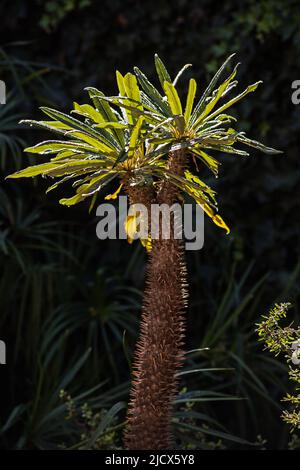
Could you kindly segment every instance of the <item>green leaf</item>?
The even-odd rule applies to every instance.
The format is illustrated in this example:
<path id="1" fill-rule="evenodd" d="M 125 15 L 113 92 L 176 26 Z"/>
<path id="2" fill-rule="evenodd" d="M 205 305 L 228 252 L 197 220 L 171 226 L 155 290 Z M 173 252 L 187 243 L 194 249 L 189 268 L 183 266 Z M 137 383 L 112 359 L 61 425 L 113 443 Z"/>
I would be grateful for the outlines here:
<path id="1" fill-rule="evenodd" d="M 55 189 L 60 185 L 67 181 L 74 178 L 75 176 L 74 174 L 69 174 L 67 175 L 61 179 L 55 182 L 54 184 L 47 188 L 46 193 L 46 194 Z M 79 173 L 81 175 L 86 173 L 85 171 L 81 170 Z M 77 174 L 76 172 L 76 177 L 78 176 L 78 172 Z"/>
<path id="2" fill-rule="evenodd" d="M 229 56 L 216 73 L 201 97 L 195 108 L 191 117 L 191 120 L 193 124 L 198 118 L 203 111 L 204 108 L 206 103 L 206 99 L 210 96 L 215 86 L 226 67 L 231 60 L 235 55 L 236 54 L 233 54 Z"/>
<path id="3" fill-rule="evenodd" d="M 56 157 L 52 157 L 51 161 L 55 161 L 63 159 L 67 159 L 71 157 L 74 158 L 82 157 L 83 158 L 85 154 L 83 153 L 74 153 L 74 151 L 72 150 L 62 150 L 57 153 Z"/>
<path id="4" fill-rule="evenodd" d="M 174 115 L 181 115 L 182 113 L 182 109 L 181 102 L 176 89 L 173 84 L 168 82 L 164 82 L 164 89 L 167 96 L 170 107 L 173 114 Z"/>
<path id="5" fill-rule="evenodd" d="M 190 150 L 195 156 L 200 158 L 205 165 L 216 175 L 218 174 L 219 166 L 220 166 L 220 162 L 214 158 L 210 156 L 205 152 L 203 150 L 197 149 L 193 147 L 194 148 L 190 148 Z"/>
<path id="6" fill-rule="evenodd" d="M 77 131 L 70 131 L 69 130 L 68 135 L 75 137 L 87 143 L 92 147 L 102 152 L 112 155 L 116 154 L 116 151 L 110 147 L 99 140 L 83 132 Z"/>
<path id="7" fill-rule="evenodd" d="M 179 79 L 186 69 L 192 66 L 192 64 L 185 64 L 178 73 L 175 78 L 173 82 L 173 84 L 175 87 Z"/>
<path id="8" fill-rule="evenodd" d="M 57 164 L 49 162 L 48 163 L 44 163 L 39 165 L 34 165 L 24 169 L 16 172 L 7 176 L 6 178 L 14 178 L 31 177 L 39 175 L 44 173 L 49 170 L 56 168 L 57 168 Z"/>
<path id="9" fill-rule="evenodd" d="M 123 108 L 132 112 L 138 116 L 144 116 L 147 120 L 148 122 L 153 124 L 157 124 L 158 121 L 161 121 L 161 117 L 165 117 L 164 116 L 157 114 L 151 110 L 151 112 L 142 109 L 138 109 L 136 106 L 138 103 L 128 98 L 120 96 L 118 97 L 105 97 L 99 97 L 99 100 L 100 99 L 116 105 L 120 107 L 121 108 Z M 127 116 L 125 118 L 126 122 L 128 121 Z M 145 104 L 144 107 L 146 107 Z"/>
<path id="10" fill-rule="evenodd" d="M 50 116 L 52 118 L 70 126 L 73 129 L 75 129 L 83 131 L 88 134 L 97 138 L 102 137 L 100 133 L 97 130 L 90 126 L 68 115 L 57 110 L 45 107 L 41 107 L 40 109 L 46 114 Z"/>
<path id="11" fill-rule="evenodd" d="M 255 446 L 257 444 L 238 437 L 218 430 L 212 429 L 205 427 L 196 426 L 182 422 L 177 422 L 179 423 L 175 423 L 178 428 L 182 428 L 193 432 L 193 434 L 198 433 L 202 433 L 216 437 L 223 440 L 223 439 L 227 440 L 243 445 Z M 204 399 L 200 399 L 200 401 L 219 400 L 223 400 L 222 398 L 215 399 L 205 398 Z M 238 400 L 238 398 L 233 397 L 229 400 Z M 223 401 L 228 400 L 225 396 Z M 180 402 L 176 399 L 176 403 Z M 195 400 L 190 400 L 193 401 Z"/>
<path id="12" fill-rule="evenodd" d="M 153 101 L 151 101 L 147 94 L 145 92 L 141 91 L 141 100 L 145 109 L 149 110 L 156 118 L 157 120 L 157 117 L 164 119 L 166 118 L 165 114 L 163 114 L 161 110 L 157 107 Z"/>
<path id="13" fill-rule="evenodd" d="M 60 122 L 65 123 L 71 126 L 72 131 L 66 131 L 64 135 L 68 134 L 72 137 L 72 133 L 73 129 L 82 131 L 86 134 L 99 140 L 104 142 L 109 147 L 114 148 L 116 147 L 116 143 L 110 134 L 104 130 L 97 130 L 91 126 L 83 123 L 80 121 L 72 117 L 53 109 L 47 108 L 40 108 L 47 114 L 51 117 L 60 120 Z M 75 149 L 80 146 L 82 148 L 95 152 L 95 148 L 85 145 L 81 143 L 75 143 L 69 142 L 66 144 L 66 148 L 71 147 Z M 41 153 L 34 150 L 37 146 L 30 148 L 33 150 L 27 150 L 36 153 Z"/>
<path id="14" fill-rule="evenodd" d="M 63 141 L 45 141 L 40 143 L 39 143 L 34 146 L 30 147 L 24 149 L 25 152 L 41 154 L 49 154 L 56 153 L 62 150 L 72 149 L 73 152 L 77 152 L 81 150 L 81 149 L 85 150 L 89 150 L 91 148 L 85 144 L 77 142 Z"/>
<path id="15" fill-rule="evenodd" d="M 91 87 L 86 87 L 85 90 L 89 92 L 88 93 L 93 102 L 94 106 L 103 117 L 105 122 L 106 121 L 118 122 L 118 117 L 107 102 L 99 100 L 99 97 L 103 97 L 106 96 L 102 92 L 95 88 Z"/>
<path id="16" fill-rule="evenodd" d="M 215 106 L 222 96 L 235 76 L 237 72 L 237 68 L 239 64 L 237 64 L 233 71 L 230 75 L 218 88 L 215 94 L 207 104 L 204 108 L 203 111 L 197 119 L 194 125 L 196 127 L 198 126 L 211 111 Z M 210 119 L 214 118 L 213 117 L 213 113 L 211 116 L 210 114 Z"/>
<path id="17" fill-rule="evenodd" d="M 214 150 L 216 150 L 222 152 L 244 156 L 249 156 L 249 153 L 245 151 L 237 149 L 231 146 L 222 145 L 217 144 L 215 145 L 206 145 L 202 147 L 204 148 Z"/>
<path id="18" fill-rule="evenodd" d="M 73 113 L 77 113 L 84 116 L 89 118 L 93 121 L 97 123 L 102 123 L 104 120 L 103 116 L 94 108 L 91 105 L 87 104 L 79 105 L 78 103 L 74 102 L 73 104 L 75 109 L 70 112 Z"/>
<path id="19" fill-rule="evenodd" d="M 37 165 L 30 166 L 22 170 L 16 172 L 6 177 L 9 178 L 13 178 L 32 177 L 43 174 L 44 175 L 58 176 L 62 176 L 71 172 L 75 172 L 82 169 L 87 169 L 95 170 L 103 165 L 103 160 L 91 159 L 93 160 L 70 160 L 67 162 L 49 162 Z"/>
<path id="20" fill-rule="evenodd" d="M 239 101 L 251 92 L 255 91 L 260 83 L 263 81 L 259 81 L 249 86 L 241 93 L 234 98 L 229 101 L 209 116 L 210 119 L 212 119 L 216 116 L 222 113 L 228 108 L 235 104 L 235 103 Z"/>
<path id="21" fill-rule="evenodd" d="M 86 198 L 101 190 L 102 188 L 116 177 L 116 174 L 112 174 L 108 173 L 104 173 L 96 177 L 91 179 L 90 182 L 81 186 L 77 190 L 77 194 L 70 198 L 64 198 L 60 200 L 60 204 L 70 206 L 82 201 Z"/>
<path id="22" fill-rule="evenodd" d="M 113 424 L 113 420 L 116 415 L 122 410 L 126 408 L 126 403 L 122 402 L 118 402 L 109 409 L 111 410 L 108 411 L 100 422 L 98 426 L 93 432 L 92 436 L 88 441 L 88 442 L 86 446 L 88 449 L 94 448 L 93 447 L 96 442 L 101 436 L 107 428 Z"/>
<path id="23" fill-rule="evenodd" d="M 140 104 L 136 104 L 138 109 L 142 109 L 142 104 L 140 103 L 141 99 L 140 92 L 137 82 L 136 76 L 134 74 L 128 73 L 127 73 L 124 78 L 125 94 L 126 96 Z"/>
<path id="24" fill-rule="evenodd" d="M 107 129 L 105 128 L 112 129 L 127 129 L 128 127 L 128 125 L 124 123 L 118 122 L 101 122 L 103 123 L 96 124 L 95 127 L 98 128 L 102 128 Z"/>
<path id="25" fill-rule="evenodd" d="M 249 139 L 244 136 L 238 136 L 236 140 L 244 144 L 255 148 L 267 154 L 280 154 L 284 152 L 268 147 L 267 147 L 261 143 L 254 140 Z"/>
<path id="26" fill-rule="evenodd" d="M 189 83 L 189 87 L 187 97 L 185 110 L 184 115 L 185 120 L 186 124 L 188 124 L 191 114 L 193 107 L 195 97 L 197 86 L 197 84 L 195 80 L 194 79 L 190 79 Z"/>
<path id="27" fill-rule="evenodd" d="M 95 107 L 103 117 L 105 122 L 118 122 L 118 117 L 114 111 L 111 108 L 108 102 L 99 98 L 106 96 L 100 91 L 95 88 L 88 87 L 84 89 L 88 91 L 90 97 L 92 100 Z M 114 134 L 121 147 L 123 147 L 125 143 L 123 133 L 115 128 Z"/>
<path id="28" fill-rule="evenodd" d="M 117 86 L 118 84 L 119 94 L 122 96 L 126 96 L 126 91 L 125 87 L 124 78 L 122 74 L 117 70 L 116 72 Z"/>
<path id="29" fill-rule="evenodd" d="M 93 160 L 75 161 L 70 161 L 63 164 L 59 165 L 54 169 L 48 170 L 45 174 L 49 176 L 55 177 L 59 177 L 75 173 L 73 174 L 77 176 L 86 173 L 91 172 L 95 172 L 103 169 L 103 161 L 98 161 L 94 159 Z"/>
<path id="30" fill-rule="evenodd" d="M 164 89 L 164 83 L 165 81 L 169 82 L 173 82 L 172 81 L 168 72 L 164 64 L 157 54 L 155 54 L 155 65 L 159 80 L 163 89 Z"/>
<path id="31" fill-rule="evenodd" d="M 128 152 L 128 158 L 130 158 L 133 156 L 134 152 L 139 136 L 140 132 L 143 122 L 144 119 L 142 115 L 138 120 L 132 131 L 130 139 L 129 147 Z"/>
<path id="32" fill-rule="evenodd" d="M 77 194 L 69 198 L 63 198 L 59 200 L 59 203 L 63 205 L 69 206 L 74 205 L 84 200 L 84 199 L 81 194 Z"/>
<path id="33" fill-rule="evenodd" d="M 131 80 L 130 75 L 132 74 L 126 74 L 129 76 L 125 79 L 123 76 L 119 71 L 116 71 L 116 75 L 119 92 L 120 96 L 124 97 L 123 98 L 127 96 L 131 99 L 127 94 L 128 89 L 129 93 L 134 93 L 135 95 L 136 91 L 132 82 L 131 84 Z M 133 104 L 132 102 L 128 101 L 125 98 L 124 103 L 124 105 L 130 104 L 132 108 L 130 109 L 123 107 L 122 112 L 124 119 L 130 124 L 134 124 L 134 118 L 136 114 L 135 112 L 136 106 L 137 108 L 136 103 Z M 126 81 L 127 83 L 127 89 L 126 88 Z"/>
<path id="34" fill-rule="evenodd" d="M 69 125 L 62 123 L 58 121 L 44 121 L 26 120 L 22 120 L 18 123 L 23 124 L 25 124 L 31 126 L 44 129 L 64 135 L 65 135 L 66 131 L 73 129 Z"/>
<path id="35" fill-rule="evenodd" d="M 171 116 L 170 109 L 168 105 L 163 99 L 163 98 L 156 88 L 155 88 L 143 73 L 137 67 L 133 67 L 138 80 L 141 86 L 144 91 L 153 102 L 156 107 L 165 115 L 163 116 L 169 117 Z"/>

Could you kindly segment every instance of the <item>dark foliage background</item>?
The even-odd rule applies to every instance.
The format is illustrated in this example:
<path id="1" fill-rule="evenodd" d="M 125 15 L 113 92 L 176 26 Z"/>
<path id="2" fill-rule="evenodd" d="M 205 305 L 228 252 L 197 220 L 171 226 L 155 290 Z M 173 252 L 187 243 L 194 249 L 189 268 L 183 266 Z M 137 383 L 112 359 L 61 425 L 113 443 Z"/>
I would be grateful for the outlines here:
<path id="1" fill-rule="evenodd" d="M 300 254 L 299 249 L 300 172 L 299 153 L 300 108 L 291 102 L 291 82 L 300 78 L 300 2 L 295 0 L 231 1 L 219 3 L 209 1 L 89 0 L 2 0 L 0 6 L 1 27 L 0 78 L 6 81 L 8 92 L 7 104 L 0 107 L 0 157 L 1 161 L 0 218 L 0 338 L 7 343 L 7 366 L 1 366 L 1 448 L 51 449 L 59 447 L 111 448 L 119 445 L 127 397 L 131 355 L 138 329 L 138 317 L 144 279 L 145 254 L 138 244 L 130 246 L 124 241 L 98 241 L 95 234 L 96 219 L 85 204 L 69 209 L 57 205 L 61 192 L 44 196 L 45 185 L 42 180 L 19 182 L 3 181 L 7 174 L 28 164 L 28 156 L 22 154 L 22 148 L 44 137 L 41 133 L 16 125 L 21 117 L 41 117 L 38 107 L 45 104 L 69 111 L 73 101 L 86 102 L 85 86 L 95 86 L 109 94 L 115 92 L 115 69 L 125 72 L 137 65 L 154 79 L 153 55 L 156 51 L 165 61 L 174 75 L 184 63 L 191 63 L 203 90 L 211 76 L 230 53 L 237 52 L 241 63 L 239 78 L 242 87 L 261 78 L 265 83 L 236 109 L 241 128 L 254 138 L 285 152 L 283 156 L 270 157 L 254 152 L 248 159 L 224 158 L 219 180 L 213 180 L 208 173 L 202 176 L 218 190 L 220 211 L 233 230 L 227 238 L 218 228 L 206 222 L 204 250 L 189 253 L 190 296 L 188 349 L 207 347 L 211 349 L 190 354 L 185 370 L 200 369 L 197 373 L 183 375 L 174 424 L 179 446 L 187 448 L 248 448 L 263 447 L 280 449 L 298 445 L 280 419 L 281 407 L 280 399 L 289 386 L 285 366 L 261 350 L 255 334 L 255 324 L 274 302 L 290 300 L 294 306 L 288 321 L 299 321 Z M 181 86 L 185 91 L 190 71 Z"/>

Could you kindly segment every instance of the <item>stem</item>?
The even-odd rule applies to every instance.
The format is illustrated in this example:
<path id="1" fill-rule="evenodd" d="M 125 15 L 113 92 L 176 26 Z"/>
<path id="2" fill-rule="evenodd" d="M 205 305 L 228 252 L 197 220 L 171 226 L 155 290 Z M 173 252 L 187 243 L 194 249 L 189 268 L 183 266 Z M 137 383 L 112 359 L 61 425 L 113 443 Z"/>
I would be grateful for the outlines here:
<path id="1" fill-rule="evenodd" d="M 137 344 L 133 369 L 133 382 L 130 397 L 124 441 L 127 449 L 170 449 L 174 445 L 171 428 L 172 403 L 177 393 L 177 381 L 176 374 L 182 365 L 184 357 L 183 347 L 185 327 L 184 314 L 187 306 L 186 271 L 184 248 L 182 241 L 175 239 L 171 229 L 171 238 L 153 240 L 153 247 L 149 257 L 139 340 Z M 179 199 L 179 191 L 167 179 L 160 184 L 157 194 L 157 202 L 171 205 Z M 186 154 L 181 151 L 170 153 L 168 167 L 173 172 L 183 176 L 186 163 Z"/>

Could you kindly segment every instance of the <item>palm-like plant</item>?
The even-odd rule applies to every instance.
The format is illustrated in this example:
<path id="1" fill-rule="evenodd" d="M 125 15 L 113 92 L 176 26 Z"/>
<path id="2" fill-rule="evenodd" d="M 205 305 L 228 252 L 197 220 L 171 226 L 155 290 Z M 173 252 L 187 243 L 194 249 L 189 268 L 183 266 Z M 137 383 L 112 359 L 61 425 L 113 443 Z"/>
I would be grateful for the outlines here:
<path id="1" fill-rule="evenodd" d="M 216 109 L 216 105 L 236 86 L 236 67 L 226 80 L 216 87 L 219 79 L 232 56 L 221 67 L 195 107 L 196 81 L 191 78 L 184 112 L 176 87 L 181 71 L 173 82 L 161 60 L 156 56 L 155 60 L 157 72 L 164 91 L 163 95 L 152 85 L 140 70 L 135 69 L 136 76 L 130 73 L 123 76 L 117 71 L 119 96 L 108 97 L 94 88 L 87 88 L 94 106 L 74 104 L 74 112 L 85 119 L 78 119 L 50 108 L 41 108 L 53 120 L 49 121 L 25 121 L 30 124 L 56 132 L 65 138 L 61 140 L 43 142 L 25 150 L 32 153 L 55 155 L 49 162 L 29 167 L 9 176 L 14 178 L 40 175 L 60 178 L 48 191 L 73 178 L 76 195 L 59 200 L 63 205 L 73 205 L 92 195 L 92 207 L 100 190 L 117 177 L 122 186 L 111 197 L 116 197 L 123 186 L 131 204 L 142 203 L 148 208 L 149 215 L 152 202 L 165 203 L 171 205 L 179 199 L 181 192 L 185 192 L 194 198 L 217 225 L 229 230 L 222 218 L 216 213 L 215 193 L 188 168 L 190 155 L 195 159 L 199 159 L 217 175 L 219 164 L 217 159 L 207 154 L 207 150 L 226 152 L 247 156 L 247 152 L 234 148 L 235 142 L 255 147 L 267 153 L 278 152 L 245 137 L 244 133 L 236 131 L 229 126 L 235 119 L 223 112 L 257 87 L 259 82 L 250 86 L 243 92 Z M 171 239 L 164 239 L 161 232 L 157 240 L 143 242 L 150 250 L 140 334 L 134 366 L 134 379 L 131 394 L 125 438 L 125 446 L 130 449 L 163 449 L 172 446 L 171 419 L 171 404 L 177 389 L 176 374 L 183 361 L 184 317 L 186 306 L 186 272 L 183 243 L 175 237 L 171 229 Z M 132 228 L 127 221 L 127 227 L 131 240 Z"/>

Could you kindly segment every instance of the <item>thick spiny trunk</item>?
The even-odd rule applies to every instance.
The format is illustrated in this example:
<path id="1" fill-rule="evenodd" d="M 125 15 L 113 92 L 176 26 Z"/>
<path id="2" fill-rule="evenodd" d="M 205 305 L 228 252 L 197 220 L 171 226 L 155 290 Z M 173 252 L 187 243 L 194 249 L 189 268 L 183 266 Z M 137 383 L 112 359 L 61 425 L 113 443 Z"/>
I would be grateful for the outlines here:
<path id="1" fill-rule="evenodd" d="M 153 247 L 149 257 L 140 332 L 140 336 L 137 345 L 133 370 L 133 382 L 130 397 L 124 442 L 127 449 L 170 449 L 173 445 L 171 425 L 172 404 L 177 392 L 177 379 L 176 375 L 183 362 L 184 354 L 183 345 L 184 341 L 185 321 L 184 315 L 187 301 L 185 253 L 182 240 L 176 240 L 172 235 L 170 239 L 161 238 L 153 241 Z M 178 200 L 179 191 L 166 179 L 161 184 L 158 190 L 156 202 L 171 205 Z M 184 172 L 186 161 L 186 155 L 180 150 L 170 155 L 169 162 L 169 170 L 181 176 Z"/>

